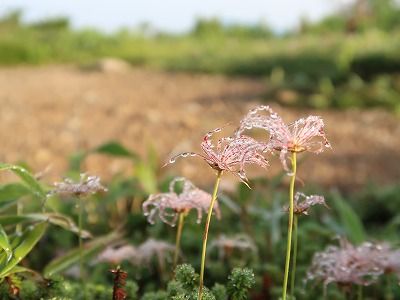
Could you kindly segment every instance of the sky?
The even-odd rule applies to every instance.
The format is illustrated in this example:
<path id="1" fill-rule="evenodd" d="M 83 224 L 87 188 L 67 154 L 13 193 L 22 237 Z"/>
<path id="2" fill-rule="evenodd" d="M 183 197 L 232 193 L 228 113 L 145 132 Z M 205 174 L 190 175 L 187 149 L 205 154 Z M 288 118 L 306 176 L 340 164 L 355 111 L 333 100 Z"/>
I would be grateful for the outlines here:
<path id="1" fill-rule="evenodd" d="M 265 22 L 278 32 L 293 28 L 297 25 L 303 16 L 311 20 L 317 20 L 331 12 L 342 4 L 352 0 L 200 0 L 148 0 L 142 1 L 132 0 L 9 0 L 0 0 L 0 15 L 18 7 L 24 11 L 24 20 L 29 21 L 39 20 L 46 17 L 65 16 L 69 17 L 74 28 L 93 27 L 109 32 L 115 31 L 122 27 L 134 27 L 146 22 L 163 31 L 174 32 L 183 32 L 189 30 L 193 25 L 196 19 L 200 17 L 218 17 L 225 22 L 235 22 L 249 24 L 253 24 L 261 21 Z"/>

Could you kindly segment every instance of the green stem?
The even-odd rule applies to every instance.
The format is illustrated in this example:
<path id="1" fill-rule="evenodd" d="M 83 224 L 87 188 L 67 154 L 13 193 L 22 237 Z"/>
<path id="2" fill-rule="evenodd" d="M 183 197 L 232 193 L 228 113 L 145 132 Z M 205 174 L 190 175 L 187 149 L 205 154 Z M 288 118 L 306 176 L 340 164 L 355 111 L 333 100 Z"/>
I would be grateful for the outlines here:
<path id="1" fill-rule="evenodd" d="M 291 245 L 293 225 L 294 207 L 294 191 L 296 172 L 296 152 L 292 152 L 292 175 L 290 183 L 289 194 L 289 214 L 288 229 L 287 246 L 285 266 L 285 271 L 284 275 L 283 288 L 282 300 L 287 300 L 287 289 L 289 270 L 291 250 Z"/>
<path id="2" fill-rule="evenodd" d="M 18 201 L 17 204 L 17 214 L 18 216 L 22 214 L 23 214 L 23 207 L 24 207 L 22 202 L 20 201 Z M 16 226 L 16 234 L 18 235 L 22 234 L 22 224 L 20 223 L 19 222 Z"/>
<path id="3" fill-rule="evenodd" d="M 177 227 L 176 241 L 174 259 L 173 270 L 175 270 L 177 265 L 180 251 L 180 244 L 183 226 L 184 225 L 185 213 L 186 212 L 180 212 L 179 214 L 178 229 Z"/>
<path id="4" fill-rule="evenodd" d="M 360 300 L 364 299 L 363 298 L 363 287 L 362 285 L 358 285 L 357 295 L 357 299 Z"/>
<path id="5" fill-rule="evenodd" d="M 78 229 L 79 243 L 79 267 L 81 283 L 83 287 L 83 291 L 84 299 L 86 299 L 86 287 L 84 278 L 83 263 L 83 249 L 82 230 L 83 210 L 83 201 L 80 196 L 78 200 L 79 212 L 78 219 L 78 223 L 79 231 Z"/>
<path id="6" fill-rule="evenodd" d="M 294 299 L 295 280 L 296 272 L 297 257 L 298 247 L 298 218 L 296 214 L 294 215 L 293 228 L 293 250 L 292 267 L 291 276 L 290 295 L 290 300 Z"/>
<path id="7" fill-rule="evenodd" d="M 327 300 L 327 285 L 325 284 L 323 284 L 323 300 Z"/>
<path id="8" fill-rule="evenodd" d="M 202 300 L 202 293 L 204 281 L 204 272 L 206 256 L 206 252 L 208 235 L 209 228 L 214 205 L 216 200 L 217 200 L 217 194 L 220 181 L 222 175 L 222 171 L 218 171 L 211 202 L 208 212 L 203 238 L 202 254 L 201 259 L 200 279 L 199 283 L 199 287 L 198 300 Z"/>

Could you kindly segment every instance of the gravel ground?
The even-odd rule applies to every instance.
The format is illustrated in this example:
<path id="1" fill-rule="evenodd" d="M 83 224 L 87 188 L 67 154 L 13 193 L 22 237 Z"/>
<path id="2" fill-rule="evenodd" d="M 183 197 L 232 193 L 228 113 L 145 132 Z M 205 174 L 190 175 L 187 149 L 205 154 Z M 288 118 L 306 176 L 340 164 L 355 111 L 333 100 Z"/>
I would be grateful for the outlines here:
<path id="1" fill-rule="evenodd" d="M 166 161 L 170 155 L 183 151 L 200 151 L 199 144 L 204 133 L 229 122 L 237 123 L 249 109 L 261 103 L 266 87 L 264 82 L 252 79 L 233 79 L 220 76 L 181 74 L 139 69 L 116 71 L 86 71 L 73 66 L 44 66 L 40 67 L 17 67 L 0 69 L 0 116 L 2 146 L 0 150 L 0 160 L 7 162 L 25 161 L 37 172 L 47 170 L 44 180 L 49 182 L 60 178 L 66 170 L 69 155 L 79 150 L 88 149 L 110 140 L 117 140 L 143 156 L 151 145 L 157 150 L 161 162 Z M 400 178 L 400 119 L 387 112 L 377 110 L 363 111 L 353 110 L 344 112 L 303 110 L 278 107 L 271 100 L 272 105 L 289 122 L 307 114 L 319 114 L 325 119 L 327 134 L 334 148 L 317 156 L 305 155 L 299 173 L 301 180 L 330 187 L 355 188 L 374 182 L 380 184 L 398 183 Z M 125 172 L 131 167 L 126 160 L 113 160 L 96 155 L 87 159 L 84 167 L 91 173 L 99 173 L 106 177 L 119 172 Z M 185 175 L 206 184 L 213 179 L 212 170 L 194 158 L 162 171 Z M 278 159 L 273 158 L 269 177 L 278 172 L 280 167 Z M 232 178 L 225 182 L 227 189 Z"/>

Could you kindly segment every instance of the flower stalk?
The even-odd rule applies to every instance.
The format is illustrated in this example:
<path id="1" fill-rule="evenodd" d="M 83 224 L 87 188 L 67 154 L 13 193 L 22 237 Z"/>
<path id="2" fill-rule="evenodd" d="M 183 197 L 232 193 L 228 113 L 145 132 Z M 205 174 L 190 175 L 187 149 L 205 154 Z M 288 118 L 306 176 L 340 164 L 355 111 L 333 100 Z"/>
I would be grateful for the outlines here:
<path id="1" fill-rule="evenodd" d="M 363 298 L 363 287 L 362 285 L 358 285 L 357 294 L 357 300 L 362 300 Z"/>
<path id="2" fill-rule="evenodd" d="M 290 293 L 290 299 L 295 299 L 294 296 L 295 283 L 296 269 L 297 262 L 298 242 L 298 218 L 297 214 L 294 214 L 293 227 L 293 249 L 292 268 L 291 276 Z"/>
<path id="3" fill-rule="evenodd" d="M 184 223 L 185 215 L 186 217 L 185 212 L 180 212 L 179 214 L 179 218 L 177 230 L 175 248 L 174 259 L 173 270 L 175 270 L 178 262 L 180 250 L 180 245 L 181 237 Z"/>
<path id="4" fill-rule="evenodd" d="M 217 199 L 217 194 L 219 186 L 219 185 L 223 171 L 221 170 L 219 171 L 218 171 L 216 180 L 212 196 L 212 200 L 209 208 L 203 237 L 203 241 L 202 252 L 201 261 L 200 278 L 199 285 L 198 300 L 202 300 L 202 294 L 204 282 L 204 274 L 206 255 L 207 244 L 208 234 L 209 229 L 213 210 L 213 207 Z"/>
<path id="5" fill-rule="evenodd" d="M 285 265 L 284 278 L 283 285 L 282 300 L 287 300 L 287 290 L 289 270 L 290 263 L 291 249 L 292 233 L 293 229 L 294 209 L 294 190 L 296 174 L 297 167 L 296 156 L 296 152 L 292 152 L 291 160 L 292 164 L 292 168 L 290 185 L 289 190 L 289 213 L 288 228 L 287 247 Z"/>
<path id="6" fill-rule="evenodd" d="M 86 298 L 86 287 L 84 277 L 83 256 L 83 243 L 82 236 L 83 224 L 82 226 L 83 220 L 83 202 L 84 202 L 81 197 L 78 197 L 78 204 L 79 208 L 78 217 L 78 228 L 79 248 L 79 272 L 82 285 L 84 298 Z"/>

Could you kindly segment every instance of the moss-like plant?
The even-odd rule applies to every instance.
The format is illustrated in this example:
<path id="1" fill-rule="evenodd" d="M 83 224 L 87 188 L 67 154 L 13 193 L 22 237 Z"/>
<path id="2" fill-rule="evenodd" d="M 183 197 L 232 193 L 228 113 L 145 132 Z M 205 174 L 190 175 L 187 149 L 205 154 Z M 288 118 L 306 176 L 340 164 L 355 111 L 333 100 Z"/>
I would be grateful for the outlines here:
<path id="1" fill-rule="evenodd" d="M 242 268 L 235 268 L 229 277 L 229 280 L 227 286 L 227 291 L 229 299 L 236 300 L 243 300 L 248 299 L 248 292 L 255 284 L 255 277 L 254 272 L 247 268 L 240 269 Z"/>

